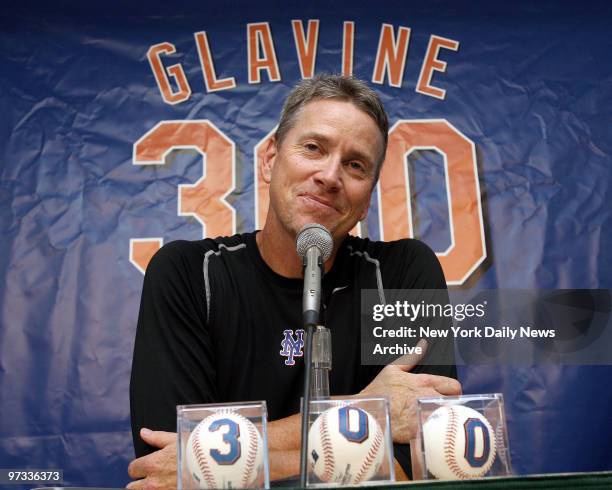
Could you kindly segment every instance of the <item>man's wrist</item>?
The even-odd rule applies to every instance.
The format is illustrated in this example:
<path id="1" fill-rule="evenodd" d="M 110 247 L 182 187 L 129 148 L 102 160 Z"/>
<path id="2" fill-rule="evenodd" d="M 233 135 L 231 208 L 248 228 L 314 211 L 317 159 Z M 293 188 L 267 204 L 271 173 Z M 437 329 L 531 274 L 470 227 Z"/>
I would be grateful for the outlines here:
<path id="1" fill-rule="evenodd" d="M 281 419 L 276 420 L 268 423 L 268 446 L 270 451 L 282 451 L 299 450 L 301 443 L 301 426 L 301 414 L 294 414 L 294 415 Z"/>

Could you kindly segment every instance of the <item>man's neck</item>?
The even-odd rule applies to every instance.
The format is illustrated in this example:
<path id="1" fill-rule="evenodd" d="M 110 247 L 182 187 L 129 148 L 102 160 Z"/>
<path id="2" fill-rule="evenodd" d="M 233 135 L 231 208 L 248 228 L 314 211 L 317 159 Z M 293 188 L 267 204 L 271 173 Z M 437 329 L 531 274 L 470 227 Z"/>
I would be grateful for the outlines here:
<path id="1" fill-rule="evenodd" d="M 256 234 L 256 241 L 261 257 L 274 272 L 284 277 L 291 278 L 303 278 L 303 265 L 302 260 L 297 254 L 296 250 L 295 237 L 290 236 L 285 230 L 275 230 L 267 222 L 262 230 Z M 329 271 L 334 261 L 337 249 L 335 245 L 331 257 L 324 265 L 325 272 Z"/>

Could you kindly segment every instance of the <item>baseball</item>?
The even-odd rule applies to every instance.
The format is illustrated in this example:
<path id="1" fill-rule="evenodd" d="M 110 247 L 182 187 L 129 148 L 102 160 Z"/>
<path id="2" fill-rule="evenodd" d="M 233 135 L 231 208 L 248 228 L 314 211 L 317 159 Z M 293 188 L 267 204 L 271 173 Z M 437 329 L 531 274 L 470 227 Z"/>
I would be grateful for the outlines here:
<path id="1" fill-rule="evenodd" d="M 316 476 L 322 481 L 327 483 L 356 484 L 370 479 L 376 475 L 383 461 L 385 452 L 385 443 L 382 429 L 374 417 L 364 410 L 350 405 L 335 407 L 327 410 L 320 415 L 311 426 L 308 437 L 308 453 L 310 467 Z"/>
<path id="2" fill-rule="evenodd" d="M 490 424 L 485 417 L 475 410 L 464 406 L 452 405 L 436 409 L 428 418 L 423 426 L 424 447 L 427 470 L 438 479 L 464 479 L 481 477 L 487 473 L 493 464 L 496 453 L 496 447 L 495 434 Z"/>
<path id="3" fill-rule="evenodd" d="M 255 482 L 262 462 L 264 448 L 259 432 L 253 423 L 241 415 L 229 410 L 222 410 L 201 421 L 192 432 L 188 440 L 185 453 L 188 472 L 193 477 L 196 488 L 242 488 L 251 486 Z"/>

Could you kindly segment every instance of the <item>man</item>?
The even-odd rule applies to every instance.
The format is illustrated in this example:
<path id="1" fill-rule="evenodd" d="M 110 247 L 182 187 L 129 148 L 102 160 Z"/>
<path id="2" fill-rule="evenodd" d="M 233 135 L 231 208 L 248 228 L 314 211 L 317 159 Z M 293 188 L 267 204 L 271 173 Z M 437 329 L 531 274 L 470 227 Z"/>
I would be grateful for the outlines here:
<path id="1" fill-rule="evenodd" d="M 417 358 L 407 365 L 390 365 L 382 369 L 360 364 L 360 289 L 404 288 L 425 289 L 446 288 L 442 270 L 432 250 L 414 239 L 385 244 L 349 236 L 349 231 L 366 216 L 370 200 L 386 152 L 388 120 L 379 97 L 362 81 L 338 76 L 322 76 L 302 82 L 287 98 L 276 134 L 265 151 L 261 172 L 270 189 L 270 208 L 262 231 L 194 242 L 173 242 L 163 247 L 150 262 L 145 279 L 134 354 L 131 384 L 132 427 L 137 459 L 129 465 L 130 488 L 167 487 L 176 485 L 176 404 L 266 400 L 270 422 L 268 433 L 272 481 L 298 475 L 300 438 L 299 401 L 303 372 L 302 351 L 296 347 L 301 326 L 302 264 L 295 250 L 296 233 L 307 223 L 318 222 L 330 230 L 334 240 L 333 254 L 324 266 L 322 293 L 325 322 L 332 332 L 333 366 L 330 378 L 331 395 L 389 396 L 390 404 L 398 476 L 403 478 L 410 465 L 406 444 L 415 434 L 414 400 L 421 396 L 455 395 L 461 392 L 454 367 L 415 366 Z M 430 345 L 430 350 L 449 349 L 448 344 Z"/>

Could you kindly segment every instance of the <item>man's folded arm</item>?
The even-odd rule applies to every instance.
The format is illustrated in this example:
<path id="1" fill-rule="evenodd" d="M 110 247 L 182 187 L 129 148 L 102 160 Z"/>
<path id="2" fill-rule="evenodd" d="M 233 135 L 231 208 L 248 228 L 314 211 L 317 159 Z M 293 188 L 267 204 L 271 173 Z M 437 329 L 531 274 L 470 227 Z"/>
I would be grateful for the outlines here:
<path id="1" fill-rule="evenodd" d="M 204 287 L 201 270 L 202 253 L 196 246 L 188 242 L 181 241 L 168 243 L 158 251 L 149 264 L 145 275 L 136 335 L 130 384 L 130 399 L 132 430 L 136 457 L 151 453 L 155 448 L 143 442 L 139 434 L 141 428 L 176 432 L 176 404 L 207 403 L 216 401 L 214 355 L 211 338 L 205 323 Z"/>

